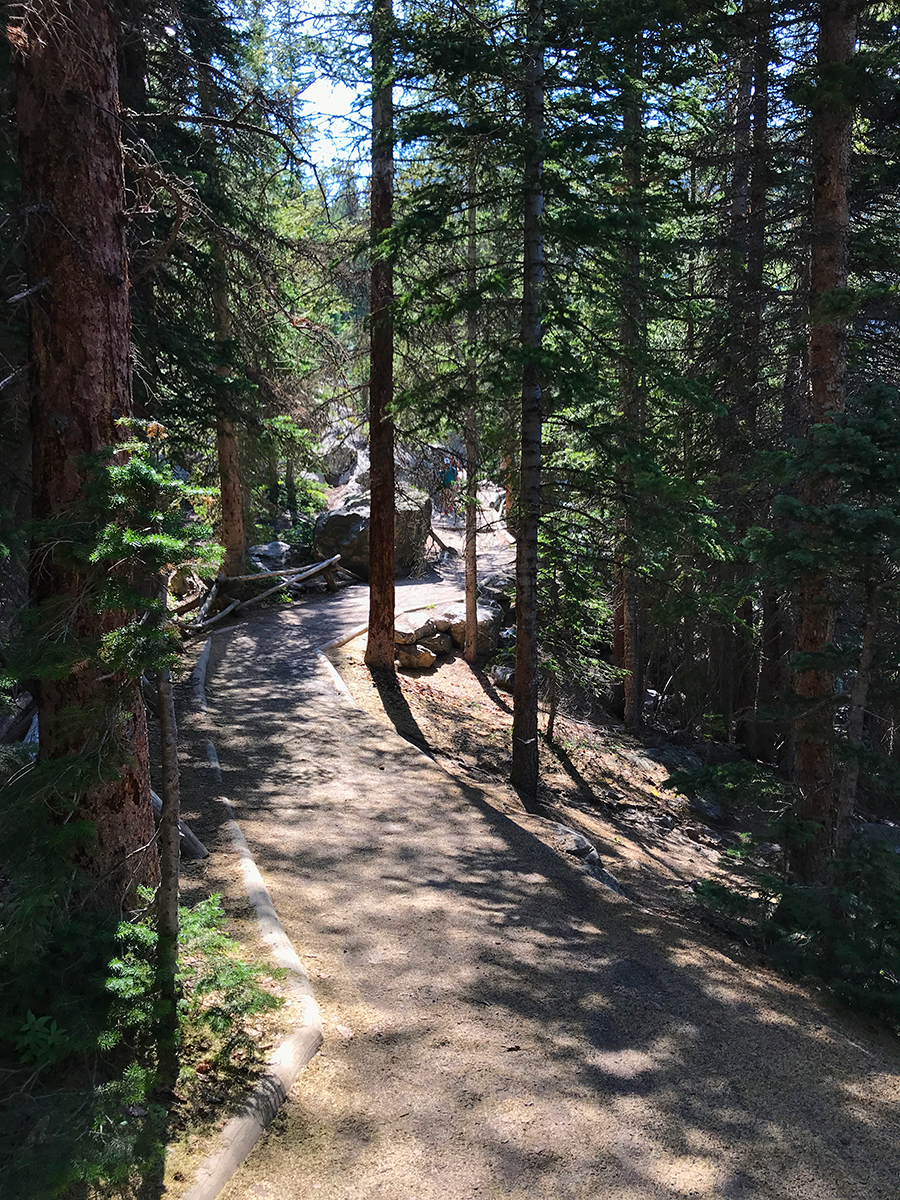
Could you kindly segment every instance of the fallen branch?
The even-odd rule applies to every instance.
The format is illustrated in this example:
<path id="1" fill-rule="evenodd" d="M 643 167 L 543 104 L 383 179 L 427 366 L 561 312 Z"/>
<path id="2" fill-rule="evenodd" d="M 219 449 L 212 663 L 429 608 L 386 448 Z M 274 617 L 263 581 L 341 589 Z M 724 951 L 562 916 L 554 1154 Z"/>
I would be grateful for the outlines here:
<path id="1" fill-rule="evenodd" d="M 203 589 L 196 595 L 176 606 L 170 611 L 174 617 L 191 611 L 199 606 L 202 602 L 206 593 Z"/>
<path id="2" fill-rule="evenodd" d="M 27 705 L 18 712 L 11 715 L 0 722 L 0 743 L 13 743 L 22 739 L 28 731 L 37 708 L 36 701 L 29 698 Z"/>
<path id="3" fill-rule="evenodd" d="M 205 631 L 209 627 L 223 619 L 239 607 L 241 601 L 235 600 L 219 613 L 202 624 L 196 623 L 190 626 L 185 632 L 192 634 Z"/>
<path id="4" fill-rule="evenodd" d="M 293 576 L 290 581 L 292 586 L 310 579 L 319 574 L 328 574 L 331 567 L 341 558 L 339 554 L 332 558 L 305 570 L 302 574 Z M 286 580 L 282 577 L 277 584 L 256 596 L 252 597 L 238 605 L 239 611 L 243 611 L 250 606 L 285 588 Z"/>
<path id="5" fill-rule="evenodd" d="M 320 563 L 298 567 L 233 577 L 221 577 L 224 583 L 245 582 L 277 577 L 287 578 L 302 574 L 308 571 L 316 571 L 335 563 L 340 559 L 340 554 Z"/>
<path id="6" fill-rule="evenodd" d="M 211 585 L 205 599 L 202 603 L 195 619 L 195 627 L 202 623 L 216 595 L 223 577 L 218 575 Z"/>
<path id="7" fill-rule="evenodd" d="M 178 826 L 181 842 L 181 856 L 195 859 L 203 859 L 209 857 L 209 852 L 192 831 L 188 825 L 178 817 Z M 161 816 L 163 803 L 158 794 L 151 789 L 150 793 L 152 808 L 157 819 Z"/>

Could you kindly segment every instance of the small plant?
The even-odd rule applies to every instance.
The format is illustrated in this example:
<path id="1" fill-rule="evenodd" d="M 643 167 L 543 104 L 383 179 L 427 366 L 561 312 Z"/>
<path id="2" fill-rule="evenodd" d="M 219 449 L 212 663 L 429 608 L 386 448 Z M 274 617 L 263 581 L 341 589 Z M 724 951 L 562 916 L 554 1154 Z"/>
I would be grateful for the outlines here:
<path id="1" fill-rule="evenodd" d="M 14 1045 L 23 1063 L 32 1063 L 39 1067 L 49 1066 L 58 1059 L 67 1048 L 67 1038 L 56 1022 L 47 1015 L 38 1017 L 29 1009 L 25 1021 L 14 1038 Z"/>

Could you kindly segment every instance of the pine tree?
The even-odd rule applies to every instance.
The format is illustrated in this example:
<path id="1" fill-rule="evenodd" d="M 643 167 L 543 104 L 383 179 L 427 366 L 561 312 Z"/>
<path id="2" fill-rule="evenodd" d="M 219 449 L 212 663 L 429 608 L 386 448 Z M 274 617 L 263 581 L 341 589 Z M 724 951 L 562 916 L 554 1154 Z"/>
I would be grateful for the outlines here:
<path id="1" fill-rule="evenodd" d="M 9 33 L 17 58 L 17 107 L 23 204 L 30 217 L 26 234 L 30 288 L 34 513 L 43 531 L 33 549 L 30 598 L 37 617 L 33 632 L 48 652 L 38 685 L 41 759 L 97 760 L 102 777 L 87 784 L 78 799 L 77 815 L 95 825 L 96 841 L 82 845 L 77 859 L 94 881 L 94 903 L 115 913 L 137 884 L 156 881 L 158 871 L 150 800 L 145 717 L 135 684 L 129 686 L 117 670 L 103 676 L 99 663 L 78 665 L 123 620 L 121 613 L 97 611 L 88 564 L 67 553 L 67 533 L 89 520 L 90 471 L 84 456 L 113 453 L 122 436 L 116 421 L 129 415 L 131 404 L 130 323 L 124 221 L 125 203 L 122 148 L 117 117 L 117 31 L 111 9 L 99 0 L 82 0 L 45 22 L 39 9 L 27 9 Z"/>

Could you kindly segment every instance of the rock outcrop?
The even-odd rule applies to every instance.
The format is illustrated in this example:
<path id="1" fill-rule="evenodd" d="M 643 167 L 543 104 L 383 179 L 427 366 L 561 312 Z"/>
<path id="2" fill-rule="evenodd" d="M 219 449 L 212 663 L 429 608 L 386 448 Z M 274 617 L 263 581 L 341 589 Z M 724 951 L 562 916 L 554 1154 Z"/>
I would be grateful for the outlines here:
<path id="1" fill-rule="evenodd" d="M 347 501 L 339 508 L 319 516 L 316 521 L 313 544 L 315 553 L 323 558 L 329 558 L 340 553 L 342 567 L 367 580 L 369 572 L 369 533 L 370 495 L 362 494 Z M 431 499 L 423 493 L 408 491 L 406 495 L 397 497 L 395 521 L 395 569 L 396 573 L 409 572 L 424 559 L 426 541 L 430 532 L 432 509 Z"/>

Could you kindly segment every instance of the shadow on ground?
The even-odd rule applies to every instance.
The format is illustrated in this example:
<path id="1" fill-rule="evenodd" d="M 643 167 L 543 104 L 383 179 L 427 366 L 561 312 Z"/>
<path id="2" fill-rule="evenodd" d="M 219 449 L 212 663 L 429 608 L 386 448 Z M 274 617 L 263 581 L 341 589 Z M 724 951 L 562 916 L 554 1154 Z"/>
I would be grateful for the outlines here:
<path id="1" fill-rule="evenodd" d="M 670 922 L 618 898 L 491 805 L 484 793 L 453 780 L 419 752 L 337 696 L 309 650 L 338 634 L 322 622 L 275 613 L 262 616 L 218 644 L 211 686 L 213 728 L 229 796 L 289 934 L 314 965 L 313 982 L 332 1032 L 321 1060 L 310 1069 L 283 1120 L 224 1195 L 231 1197 L 305 1195 L 312 1185 L 322 1197 L 481 1197 L 628 1198 L 693 1196 L 721 1200 L 875 1200 L 897 1196 L 895 1154 L 899 1056 L 895 1044 L 830 1012 L 813 996 L 765 972 L 742 968 Z M 353 620 L 348 608 L 334 624 Z"/>

